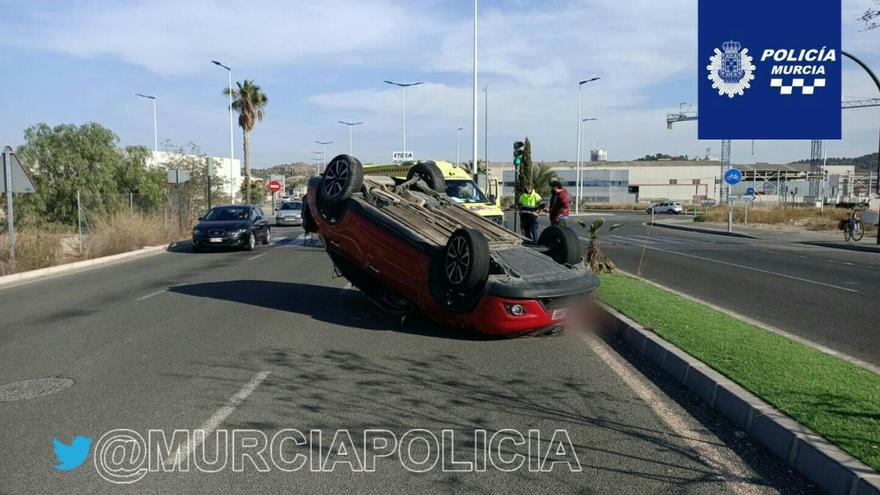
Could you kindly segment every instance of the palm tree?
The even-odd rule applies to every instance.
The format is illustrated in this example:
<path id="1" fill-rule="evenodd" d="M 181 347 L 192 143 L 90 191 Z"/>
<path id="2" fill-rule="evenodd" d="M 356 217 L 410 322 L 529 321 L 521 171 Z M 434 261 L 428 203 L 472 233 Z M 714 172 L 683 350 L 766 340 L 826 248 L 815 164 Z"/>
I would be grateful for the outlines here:
<path id="1" fill-rule="evenodd" d="M 540 195 L 545 198 L 550 198 L 550 188 L 549 186 L 550 180 L 556 176 L 555 172 L 551 168 L 548 164 L 541 162 L 531 168 L 531 176 L 529 180 L 535 190 Z"/>
<path id="2" fill-rule="evenodd" d="M 257 121 L 262 121 L 264 117 L 264 108 L 268 102 L 267 96 L 253 80 L 246 80 L 242 83 L 236 82 L 237 88 L 230 90 L 233 98 L 232 106 L 239 114 L 238 122 L 243 132 L 243 150 L 245 174 L 245 187 L 246 203 L 250 203 L 250 133 Z M 224 88 L 224 95 L 229 96 L 230 88 Z"/>

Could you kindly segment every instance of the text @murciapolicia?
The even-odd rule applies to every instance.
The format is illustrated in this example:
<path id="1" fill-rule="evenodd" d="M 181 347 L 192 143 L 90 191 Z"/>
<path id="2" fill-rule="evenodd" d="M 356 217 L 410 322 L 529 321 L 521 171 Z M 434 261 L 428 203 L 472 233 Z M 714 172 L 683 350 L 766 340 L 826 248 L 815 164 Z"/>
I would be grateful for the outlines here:
<path id="1" fill-rule="evenodd" d="M 150 473 L 195 471 L 207 473 L 226 472 L 310 472 L 329 473 L 339 471 L 371 473 L 401 467 L 416 474 L 437 471 L 449 472 L 522 471 L 541 473 L 565 471 L 580 472 L 582 468 L 567 430 L 544 431 L 533 429 L 523 432 L 514 429 L 465 431 L 448 429 L 436 431 L 417 429 L 402 431 L 377 428 L 355 431 L 341 429 L 336 431 L 283 429 L 273 433 L 250 429 L 216 430 L 209 434 L 203 430 L 149 430 L 145 435 L 129 429 L 112 430 L 102 435 L 94 447 L 93 458 L 95 468 L 101 477 L 113 483 L 134 483 Z"/>

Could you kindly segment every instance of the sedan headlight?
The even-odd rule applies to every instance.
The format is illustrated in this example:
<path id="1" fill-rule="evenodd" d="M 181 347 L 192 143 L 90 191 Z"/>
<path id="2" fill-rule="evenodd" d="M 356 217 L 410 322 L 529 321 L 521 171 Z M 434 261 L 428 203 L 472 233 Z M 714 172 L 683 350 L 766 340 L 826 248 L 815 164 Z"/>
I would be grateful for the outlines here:
<path id="1" fill-rule="evenodd" d="M 248 232 L 248 229 L 244 228 L 240 228 L 242 229 L 236 229 L 230 232 L 234 236 L 238 236 Z"/>
<path id="2" fill-rule="evenodd" d="M 192 232 L 194 236 L 195 235 L 201 235 L 201 233 L 200 229 L 196 228 L 194 228 Z"/>

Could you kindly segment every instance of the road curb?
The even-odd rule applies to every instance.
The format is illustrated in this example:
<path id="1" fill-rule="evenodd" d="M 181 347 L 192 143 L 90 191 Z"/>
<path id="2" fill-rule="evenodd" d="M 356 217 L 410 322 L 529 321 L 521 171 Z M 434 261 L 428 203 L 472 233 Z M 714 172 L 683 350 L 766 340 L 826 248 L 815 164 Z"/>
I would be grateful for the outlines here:
<path id="1" fill-rule="evenodd" d="M 599 302 L 603 328 L 620 336 L 627 344 L 659 367 L 681 384 L 706 401 L 712 409 L 716 410 L 758 442 L 827 492 L 834 495 L 880 495 L 880 474 L 726 377 L 609 306 Z"/>
<path id="2" fill-rule="evenodd" d="M 663 222 L 649 222 L 645 225 L 693 232 L 742 238 L 755 239 L 759 239 L 759 238 L 751 235 L 734 232 L 729 232 L 712 229 L 671 224 Z"/>
<path id="3" fill-rule="evenodd" d="M 7 275 L 0 277 L 0 288 L 12 284 L 60 275 L 81 269 L 97 267 L 115 262 L 134 258 L 145 255 L 158 253 L 169 249 L 179 244 L 179 242 L 174 243 L 145 247 L 137 250 L 91 259 L 59 265 Z"/>

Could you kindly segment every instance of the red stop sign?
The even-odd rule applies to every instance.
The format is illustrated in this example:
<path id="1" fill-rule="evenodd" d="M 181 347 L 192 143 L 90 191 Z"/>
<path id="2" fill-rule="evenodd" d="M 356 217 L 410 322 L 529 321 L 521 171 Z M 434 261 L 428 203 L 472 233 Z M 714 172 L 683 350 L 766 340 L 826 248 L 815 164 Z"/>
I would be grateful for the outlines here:
<path id="1" fill-rule="evenodd" d="M 276 180 L 273 180 L 269 181 L 267 186 L 268 190 L 274 193 L 279 191 L 283 189 L 283 185 L 278 181 Z"/>

